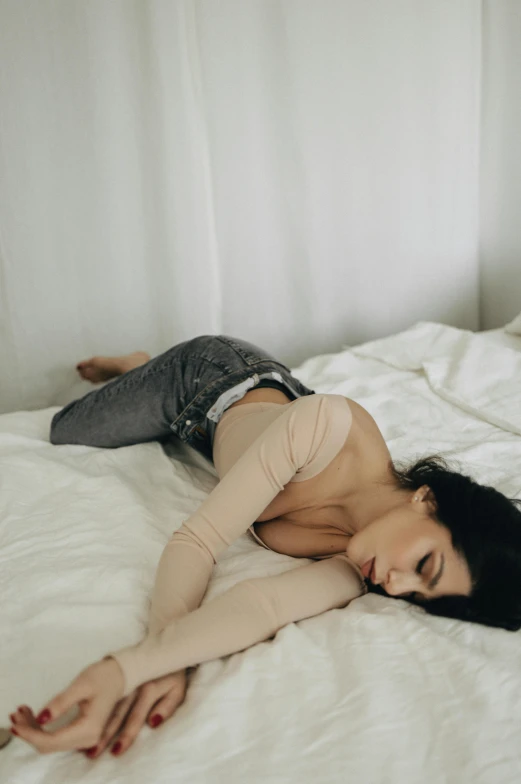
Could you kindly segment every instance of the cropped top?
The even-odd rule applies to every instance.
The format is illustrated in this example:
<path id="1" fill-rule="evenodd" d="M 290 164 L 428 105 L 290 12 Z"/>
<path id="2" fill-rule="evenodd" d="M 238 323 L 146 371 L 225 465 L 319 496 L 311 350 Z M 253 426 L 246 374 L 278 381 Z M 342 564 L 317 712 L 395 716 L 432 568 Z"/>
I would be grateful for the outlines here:
<path id="1" fill-rule="evenodd" d="M 213 460 L 219 478 L 223 477 L 249 445 L 260 436 L 267 426 L 279 418 L 288 404 L 282 404 L 271 402 L 246 403 L 229 409 L 223 414 L 216 432 L 213 447 Z M 346 401 L 339 404 L 336 414 L 328 424 L 330 432 L 325 432 L 321 445 L 312 461 L 293 476 L 289 483 L 305 481 L 319 474 L 328 466 L 341 450 L 349 433 L 352 422 L 352 413 L 346 398 L 331 396 Z M 270 549 L 257 534 L 253 523 L 248 530 L 257 543 L 269 550 Z M 313 558 L 317 560 L 332 557 L 329 555 L 317 556 Z M 243 488 L 241 492 L 249 492 L 249 488 Z"/>
<path id="2" fill-rule="evenodd" d="M 220 480 L 197 510 L 173 533 L 160 558 L 152 597 L 147 635 L 140 643 L 109 654 L 118 662 L 123 674 L 125 696 L 141 684 L 166 674 L 241 650 L 272 636 L 284 625 L 333 609 L 342 607 L 367 590 L 359 568 L 342 552 L 274 576 L 244 580 L 201 606 L 214 565 L 219 557 L 233 541 L 246 532 L 288 483 L 304 481 L 322 472 L 340 451 L 350 432 L 353 414 L 345 397 L 333 394 L 316 394 L 299 398 L 287 404 L 265 403 L 245 404 L 226 411 L 217 429 L 214 445 L 214 462 Z"/>

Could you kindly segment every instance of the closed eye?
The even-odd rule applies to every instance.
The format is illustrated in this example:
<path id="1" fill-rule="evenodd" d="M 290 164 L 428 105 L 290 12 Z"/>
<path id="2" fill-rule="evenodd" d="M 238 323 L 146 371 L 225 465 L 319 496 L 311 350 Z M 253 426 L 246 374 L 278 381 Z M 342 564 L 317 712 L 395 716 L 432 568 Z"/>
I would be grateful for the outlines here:
<path id="1" fill-rule="evenodd" d="M 416 573 L 420 575 L 422 574 L 423 567 L 431 556 L 432 552 L 422 558 L 418 563 L 416 569 Z"/>

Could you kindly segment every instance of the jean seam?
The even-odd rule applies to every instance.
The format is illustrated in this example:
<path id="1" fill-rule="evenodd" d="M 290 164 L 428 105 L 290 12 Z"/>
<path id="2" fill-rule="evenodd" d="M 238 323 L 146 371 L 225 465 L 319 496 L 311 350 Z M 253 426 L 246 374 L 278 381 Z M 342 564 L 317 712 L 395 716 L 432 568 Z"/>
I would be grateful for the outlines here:
<path id="1" fill-rule="evenodd" d="M 179 363 L 179 356 L 170 361 L 165 363 L 158 367 L 146 371 L 138 377 L 128 378 L 113 387 L 113 389 L 105 388 L 107 397 L 112 397 L 124 389 L 127 389 L 139 383 L 144 379 L 147 379 L 167 369 L 172 367 L 177 363 Z"/>
<path id="2" fill-rule="evenodd" d="M 122 391 L 130 389 L 145 378 L 148 378 L 170 367 L 179 362 L 179 357 L 175 357 L 171 362 L 167 362 L 158 367 L 148 371 L 138 377 L 133 378 L 129 378 L 110 388 L 110 384 L 103 388 L 104 396 L 103 394 L 104 399 L 111 399 Z M 71 420 L 74 420 L 77 415 L 80 415 L 80 411 L 77 407 L 73 407 L 69 414 Z M 85 412 L 81 412 L 82 417 Z"/>
<path id="3" fill-rule="evenodd" d="M 252 366 L 248 362 L 243 353 L 241 352 L 239 344 L 232 338 L 228 336 L 219 335 L 215 337 L 224 345 L 232 349 L 242 361 L 245 361 L 248 366 Z M 264 361 L 276 361 L 266 358 L 259 358 L 255 354 L 255 362 L 251 364 L 257 364 Z"/>
<path id="4" fill-rule="evenodd" d="M 179 357 L 176 357 L 171 361 L 166 362 L 160 366 L 149 370 L 142 374 L 139 379 L 127 379 L 127 384 L 131 385 L 140 381 L 144 378 L 147 378 L 174 366 L 177 362 L 177 364 L 181 361 Z M 198 358 L 208 363 L 213 365 L 223 372 L 223 369 L 221 365 L 213 360 L 199 355 Z M 124 386 L 121 383 L 118 388 Z"/>

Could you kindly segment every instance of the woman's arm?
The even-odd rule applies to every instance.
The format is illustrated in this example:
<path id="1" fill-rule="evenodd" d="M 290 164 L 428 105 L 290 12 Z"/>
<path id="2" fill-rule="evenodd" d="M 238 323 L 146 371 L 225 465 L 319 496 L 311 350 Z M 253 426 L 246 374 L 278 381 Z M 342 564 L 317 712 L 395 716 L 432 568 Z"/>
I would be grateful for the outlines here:
<path id="1" fill-rule="evenodd" d="M 342 554 L 272 577 L 251 579 L 243 582 L 194 611 L 174 621 L 158 634 L 150 636 L 136 648 L 119 651 L 81 672 L 65 690 L 49 701 L 37 720 L 39 724 L 60 718 L 73 706 L 80 706 L 77 718 L 71 723 L 56 730 L 46 731 L 36 726 L 31 714 L 16 723 L 16 733 L 42 753 L 91 747 L 99 743 L 105 726 L 116 704 L 142 683 L 198 663 L 230 654 L 273 636 L 278 629 L 290 622 L 313 616 L 331 609 L 342 607 L 365 591 L 365 585 L 356 567 Z"/>
<path id="2" fill-rule="evenodd" d="M 342 554 L 271 577 L 257 578 L 241 582 L 193 612 L 176 619 L 160 632 L 149 636 L 139 645 L 110 654 L 120 666 L 125 676 L 125 695 L 144 682 L 177 670 L 239 651 L 271 637 L 281 628 L 291 622 L 314 616 L 331 609 L 343 607 L 367 590 L 361 572 Z"/>
<path id="3" fill-rule="evenodd" d="M 148 633 L 155 634 L 169 622 L 195 610 L 200 604 L 206 591 L 213 567 L 219 555 L 254 522 L 274 498 L 296 474 L 305 471 L 306 478 L 312 478 L 315 464 L 317 473 L 339 453 L 348 435 L 352 420 L 347 400 L 343 396 L 319 394 L 298 399 L 255 440 L 221 480 L 198 509 L 171 538 L 160 559 L 153 592 Z"/>
<path id="4" fill-rule="evenodd" d="M 219 555 L 255 521 L 273 499 L 297 473 L 305 472 L 306 479 L 313 476 L 314 465 L 319 465 L 317 473 L 339 453 L 348 435 L 352 420 L 351 409 L 343 396 L 318 394 L 298 399 L 254 441 L 216 486 L 198 509 L 171 538 L 159 561 L 152 597 L 149 620 L 149 632 L 154 633 L 163 628 L 169 621 L 197 608 L 204 597 L 213 568 Z"/>

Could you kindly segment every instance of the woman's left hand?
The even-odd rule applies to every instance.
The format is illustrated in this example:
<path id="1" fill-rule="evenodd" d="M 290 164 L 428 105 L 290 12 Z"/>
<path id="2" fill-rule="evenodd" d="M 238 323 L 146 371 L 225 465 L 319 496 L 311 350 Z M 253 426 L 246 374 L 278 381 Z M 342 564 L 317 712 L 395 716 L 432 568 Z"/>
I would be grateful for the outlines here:
<path id="1" fill-rule="evenodd" d="M 122 697 L 124 690 L 124 679 L 122 671 L 115 659 L 109 658 L 95 663 L 81 672 L 65 690 L 52 699 L 40 713 L 35 722 L 30 720 L 30 709 L 26 712 L 26 718 L 16 722 L 13 730 L 16 735 L 35 747 L 41 753 L 45 753 L 90 748 L 98 743 L 108 718 L 111 714 L 115 705 Z M 64 714 L 75 705 L 79 705 L 79 715 L 71 724 L 54 731 L 46 731 L 38 726 L 54 721 Z"/>

